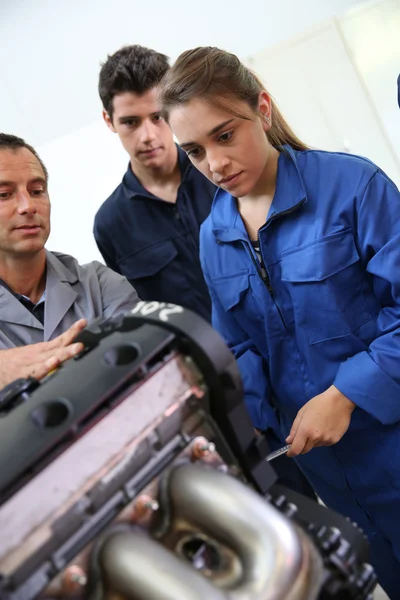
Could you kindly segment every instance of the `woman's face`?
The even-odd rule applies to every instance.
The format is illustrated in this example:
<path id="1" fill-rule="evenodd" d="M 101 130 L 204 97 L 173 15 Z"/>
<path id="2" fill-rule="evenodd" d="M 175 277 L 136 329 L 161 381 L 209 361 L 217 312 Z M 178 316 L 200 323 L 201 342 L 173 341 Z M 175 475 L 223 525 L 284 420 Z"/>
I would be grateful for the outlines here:
<path id="1" fill-rule="evenodd" d="M 237 117 L 227 110 L 214 106 L 203 99 L 193 99 L 186 104 L 172 108 L 169 117 L 169 123 L 181 146 L 185 150 L 194 166 L 211 181 L 216 185 L 226 190 L 234 196 L 240 198 L 252 193 L 265 172 L 269 157 L 273 149 L 267 139 L 266 132 L 269 128 L 270 100 L 266 92 L 261 92 L 259 99 L 259 114 L 255 113 L 246 102 L 237 100 L 229 105 L 232 110 L 245 118 Z"/>

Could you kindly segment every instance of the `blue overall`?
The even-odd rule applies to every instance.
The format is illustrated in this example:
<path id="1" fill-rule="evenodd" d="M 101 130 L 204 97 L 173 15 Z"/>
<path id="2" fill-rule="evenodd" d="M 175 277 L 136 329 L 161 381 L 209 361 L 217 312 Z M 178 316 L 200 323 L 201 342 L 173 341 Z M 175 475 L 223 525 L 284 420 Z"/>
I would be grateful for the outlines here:
<path id="1" fill-rule="evenodd" d="M 243 377 L 246 403 L 255 427 L 263 430 L 271 426 L 286 436 L 299 409 L 309 400 L 333 384 L 357 405 L 348 431 L 337 445 L 315 449 L 296 460 L 325 503 L 358 523 L 370 538 L 372 560 L 381 583 L 391 598 L 400 598 L 400 195 L 394 184 L 376 165 L 365 159 L 351 155 L 310 150 L 298 152 L 285 145 L 280 152 L 276 190 L 266 223 L 259 229 L 259 244 L 266 272 L 262 272 L 234 198 L 222 189 L 217 192 L 210 215 L 201 229 L 201 262 L 212 300 L 213 322 L 237 358 Z"/>

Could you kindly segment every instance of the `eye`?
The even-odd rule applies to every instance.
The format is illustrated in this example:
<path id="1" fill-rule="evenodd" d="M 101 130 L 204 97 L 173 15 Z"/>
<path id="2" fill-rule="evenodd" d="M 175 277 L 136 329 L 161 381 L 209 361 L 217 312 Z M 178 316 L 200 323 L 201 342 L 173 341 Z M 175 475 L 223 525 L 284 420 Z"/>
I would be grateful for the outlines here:
<path id="1" fill-rule="evenodd" d="M 157 114 L 153 115 L 153 121 L 156 121 L 157 122 L 162 120 L 162 118 L 161 114 Z"/>
<path id="2" fill-rule="evenodd" d="M 33 190 L 31 192 L 32 196 L 39 197 L 45 194 L 46 190 L 42 188 L 39 189 Z"/>
<path id="3" fill-rule="evenodd" d="M 130 119 L 123 122 L 123 125 L 129 128 L 131 128 L 137 126 L 137 121 L 133 119 Z"/>
<path id="4" fill-rule="evenodd" d="M 0 192 L 0 200 L 7 200 L 11 195 L 11 193 L 9 192 Z"/>
<path id="5" fill-rule="evenodd" d="M 187 150 L 187 155 L 192 158 L 198 158 L 200 155 L 202 151 L 202 149 L 198 148 L 194 148 L 188 151 Z"/>
<path id="6" fill-rule="evenodd" d="M 221 142 L 225 142 L 229 141 L 232 137 L 233 135 L 233 131 L 223 132 L 218 138 L 218 141 Z"/>

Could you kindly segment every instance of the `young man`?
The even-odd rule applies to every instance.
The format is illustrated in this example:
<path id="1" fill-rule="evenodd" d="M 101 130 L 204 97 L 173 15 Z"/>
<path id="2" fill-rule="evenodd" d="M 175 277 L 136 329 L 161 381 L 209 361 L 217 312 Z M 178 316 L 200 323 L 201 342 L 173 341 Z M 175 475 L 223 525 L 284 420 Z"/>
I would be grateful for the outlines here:
<path id="1" fill-rule="evenodd" d="M 209 213 L 216 188 L 193 167 L 185 153 L 174 142 L 171 130 L 160 116 L 157 95 L 157 86 L 169 67 L 167 56 L 136 45 L 122 48 L 106 60 L 101 69 L 99 81 L 99 92 L 103 105 L 103 117 L 108 127 L 118 135 L 130 158 L 128 168 L 121 183 L 101 207 L 95 218 L 94 235 L 100 251 L 107 265 L 127 278 L 135 288 L 142 299 L 181 304 L 210 321 L 210 301 L 199 260 L 199 228 Z"/>
<path id="2" fill-rule="evenodd" d="M 101 316 L 108 316 L 129 311 L 138 302 L 138 296 L 126 279 L 96 261 L 82 266 L 71 256 L 47 251 L 44 247 L 50 232 L 50 203 L 47 188 L 48 175 L 45 167 L 33 148 L 19 137 L 0 133 L 0 363 L 0 385 L 5 385 L 1 372 L 7 360 L 18 369 L 25 362 L 23 373 L 15 373 L 19 377 L 27 375 L 26 367 L 31 364 L 33 369 L 42 374 L 44 363 L 50 367 L 79 350 L 79 344 L 68 349 L 75 336 L 84 326 L 86 322 Z M 12 349 L 29 344 L 36 344 L 36 348 L 7 354 L 5 349 Z M 33 356 L 40 357 L 39 366 Z"/>

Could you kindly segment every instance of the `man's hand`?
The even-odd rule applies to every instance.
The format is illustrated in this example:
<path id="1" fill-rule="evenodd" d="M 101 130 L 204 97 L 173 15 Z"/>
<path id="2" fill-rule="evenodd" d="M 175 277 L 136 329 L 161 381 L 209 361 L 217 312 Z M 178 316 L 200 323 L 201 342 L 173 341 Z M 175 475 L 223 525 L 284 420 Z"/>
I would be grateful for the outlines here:
<path id="1" fill-rule="evenodd" d="M 10 349 L 0 350 L 0 389 L 18 378 L 23 378 L 31 376 L 40 379 L 56 368 L 63 362 L 76 355 L 83 350 L 83 343 L 72 343 L 74 339 L 78 334 L 87 324 L 86 320 L 82 319 L 72 325 L 71 328 L 53 340 L 48 342 L 43 342 Z"/>
<path id="2" fill-rule="evenodd" d="M 335 445 L 343 436 L 349 427 L 352 413 L 356 405 L 339 391 L 335 386 L 331 386 L 328 390 L 307 402 L 299 411 L 294 421 L 289 435 L 285 441 L 292 446 L 286 455 L 291 457 L 309 452 L 314 447 Z"/>

